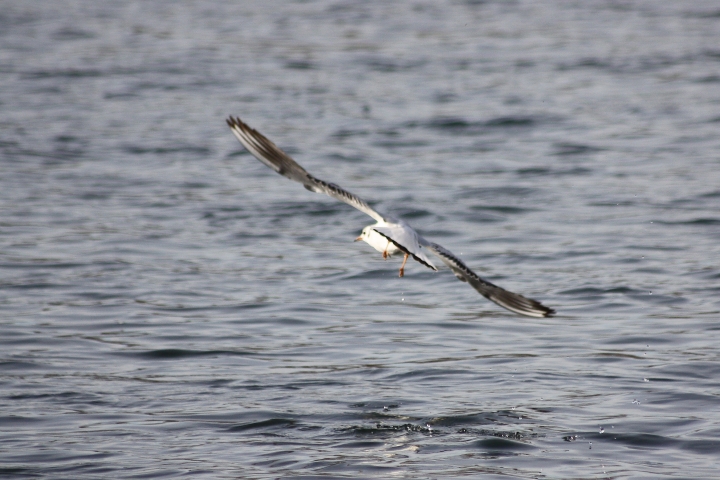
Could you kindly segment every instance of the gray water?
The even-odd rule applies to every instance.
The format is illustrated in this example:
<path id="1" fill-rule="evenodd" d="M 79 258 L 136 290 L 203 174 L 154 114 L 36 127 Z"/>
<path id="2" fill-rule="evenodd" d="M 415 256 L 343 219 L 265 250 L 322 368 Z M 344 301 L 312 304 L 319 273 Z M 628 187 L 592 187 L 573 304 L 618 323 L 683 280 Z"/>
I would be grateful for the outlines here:
<path id="1" fill-rule="evenodd" d="M 718 2 L 597 1 L 591 2 L 472 1 L 359 2 L 347 0 L 210 2 L 44 1 L 0 1 L 0 475 L 15 478 L 574 478 L 717 478 L 720 452 L 720 9 Z M 344 186 L 381 210 L 408 220 L 420 233 L 452 250 L 486 279 L 559 310 L 556 318 L 521 318 L 490 303 L 446 270 L 435 273 L 414 262 L 399 279 L 397 257 L 386 262 L 366 244 L 352 242 L 370 217 L 280 177 L 245 152 L 224 123 L 227 115 L 237 115 L 285 149 L 315 176 Z"/>

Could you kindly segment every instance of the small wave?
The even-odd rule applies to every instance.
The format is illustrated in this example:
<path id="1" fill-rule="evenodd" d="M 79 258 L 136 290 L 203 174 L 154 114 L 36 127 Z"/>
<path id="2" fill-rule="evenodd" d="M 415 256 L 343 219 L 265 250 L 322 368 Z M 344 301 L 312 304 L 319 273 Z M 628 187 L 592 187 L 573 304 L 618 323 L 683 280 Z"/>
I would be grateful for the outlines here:
<path id="1" fill-rule="evenodd" d="M 442 131 L 457 134 L 476 134 L 495 129 L 515 128 L 528 128 L 537 126 L 541 122 L 548 120 L 537 116 L 501 116 L 487 120 L 470 120 L 460 117 L 437 117 L 423 121 L 414 121 L 406 122 L 403 126 L 406 128 L 415 128 L 419 127 Z"/>
<path id="2" fill-rule="evenodd" d="M 153 154 L 158 155 L 162 155 L 182 153 L 189 153 L 199 155 L 210 155 L 211 149 L 207 147 L 189 145 L 185 145 L 168 147 L 149 147 L 137 145 L 127 145 L 122 149 L 127 153 L 137 155 Z"/>
<path id="3" fill-rule="evenodd" d="M 378 56 L 372 56 L 360 61 L 370 69 L 377 72 L 390 73 L 402 71 L 406 71 L 421 67 L 425 65 L 427 61 L 423 59 L 401 61 L 393 58 Z"/>
<path id="4" fill-rule="evenodd" d="M 518 214 L 529 213 L 537 210 L 536 209 L 530 208 L 525 208 L 507 205 L 479 205 L 470 207 L 470 210 L 476 211 L 487 212 L 494 212 L 508 215 L 513 214 Z"/>
<path id="5" fill-rule="evenodd" d="M 274 427 L 286 428 L 295 426 L 296 421 L 291 419 L 277 418 L 243 424 L 234 426 L 227 429 L 228 432 L 240 432 L 250 430 L 261 429 L 276 428 Z"/>
<path id="6" fill-rule="evenodd" d="M 701 217 L 688 220 L 680 221 L 673 221 L 655 220 L 654 223 L 659 224 L 674 226 L 691 226 L 695 225 L 702 226 L 711 226 L 720 225 L 720 218 Z"/>
<path id="7" fill-rule="evenodd" d="M 571 143 L 554 143 L 555 155 L 562 156 L 581 155 L 585 155 L 602 151 L 605 149 L 588 145 Z"/>
<path id="8" fill-rule="evenodd" d="M 53 39 L 59 41 L 73 41 L 78 40 L 93 39 L 98 36 L 93 32 L 76 28 L 68 27 L 66 28 L 62 28 L 54 33 L 52 36 Z"/>
<path id="9" fill-rule="evenodd" d="M 503 438 L 494 437 L 476 441 L 472 444 L 476 448 L 487 450 L 493 454 L 505 454 L 503 455 L 513 454 L 519 450 L 524 450 L 535 449 L 535 446 L 525 443 Z"/>
<path id="10" fill-rule="evenodd" d="M 341 139 L 359 136 L 365 136 L 369 135 L 370 131 L 363 129 L 355 129 L 341 128 L 333 133 L 331 136 L 332 138 Z"/>
<path id="11" fill-rule="evenodd" d="M 502 186 L 500 187 L 469 187 L 458 189 L 457 188 L 454 197 L 458 199 L 477 198 L 485 198 L 496 199 L 505 197 L 514 198 L 523 198 L 531 196 L 539 191 L 538 189 L 529 187 L 507 186 Z"/>
<path id="12" fill-rule="evenodd" d="M 285 68 L 293 70 L 314 70 L 318 68 L 316 64 L 310 61 L 304 60 L 293 60 L 285 62 Z"/>
<path id="13" fill-rule="evenodd" d="M 175 349 L 172 348 L 168 349 L 161 349 L 142 352 L 124 352 L 118 353 L 118 355 L 131 356 L 138 358 L 156 360 L 171 360 L 187 358 L 191 358 L 205 356 L 244 356 L 255 355 L 255 352 L 242 351 L 238 350 L 209 350 L 207 351 L 197 350 Z"/>
<path id="14" fill-rule="evenodd" d="M 100 70 L 94 69 L 88 69 L 70 68 L 68 69 L 44 70 L 37 70 L 23 73 L 23 77 L 27 79 L 41 79 L 64 78 L 76 78 L 99 77 L 106 74 Z"/>
<path id="15" fill-rule="evenodd" d="M 373 426 L 353 426 L 342 429 L 339 430 L 342 432 L 362 436 L 371 436 L 379 434 L 390 434 L 398 432 L 410 432 L 430 434 L 433 430 L 427 426 L 418 425 L 410 423 L 398 424 L 392 425 L 390 424 L 378 423 Z"/>

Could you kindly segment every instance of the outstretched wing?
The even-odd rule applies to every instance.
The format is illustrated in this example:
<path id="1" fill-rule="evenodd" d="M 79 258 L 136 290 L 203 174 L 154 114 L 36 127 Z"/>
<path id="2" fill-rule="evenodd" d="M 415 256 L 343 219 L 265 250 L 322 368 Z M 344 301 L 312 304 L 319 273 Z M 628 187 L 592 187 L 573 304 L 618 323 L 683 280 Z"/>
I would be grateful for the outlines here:
<path id="1" fill-rule="evenodd" d="M 232 132 L 248 151 L 263 163 L 278 173 L 290 179 L 303 184 L 305 188 L 313 192 L 322 193 L 348 204 L 368 215 L 379 222 L 384 220 L 383 216 L 372 208 L 363 200 L 335 184 L 326 182 L 315 177 L 310 174 L 289 156 L 263 135 L 243 122 L 239 118 L 230 116 L 226 121 Z"/>
<path id="2" fill-rule="evenodd" d="M 435 243 L 429 242 L 423 242 L 425 247 L 431 251 L 443 261 L 454 273 L 460 280 L 468 283 L 482 295 L 486 298 L 502 307 L 519 314 L 532 317 L 548 317 L 555 314 L 555 310 L 547 307 L 535 300 L 526 298 L 521 295 L 508 291 L 489 282 L 481 278 L 452 253 L 443 247 Z"/>

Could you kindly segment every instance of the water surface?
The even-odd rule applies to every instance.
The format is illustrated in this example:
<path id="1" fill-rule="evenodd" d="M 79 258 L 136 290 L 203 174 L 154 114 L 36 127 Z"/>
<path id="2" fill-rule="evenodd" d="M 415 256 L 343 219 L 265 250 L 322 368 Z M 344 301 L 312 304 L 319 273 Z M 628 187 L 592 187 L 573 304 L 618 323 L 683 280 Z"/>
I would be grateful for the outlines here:
<path id="1" fill-rule="evenodd" d="M 5 2 L 0 14 L 0 436 L 0 474 L 20 478 L 162 478 L 715 478 L 720 448 L 719 358 L 720 320 L 720 10 L 715 2 L 565 2 L 541 5 L 529 1 L 367 2 L 90 2 Z M 281 178 L 245 152 L 223 122 L 232 113 L 269 136 L 317 177 L 338 183 L 455 252 L 483 277 L 559 310 L 553 319 L 520 318 L 488 302 L 446 270 L 435 274 L 415 262 L 397 279 L 398 258 L 386 262 L 366 245 L 352 243 L 369 217 Z"/>

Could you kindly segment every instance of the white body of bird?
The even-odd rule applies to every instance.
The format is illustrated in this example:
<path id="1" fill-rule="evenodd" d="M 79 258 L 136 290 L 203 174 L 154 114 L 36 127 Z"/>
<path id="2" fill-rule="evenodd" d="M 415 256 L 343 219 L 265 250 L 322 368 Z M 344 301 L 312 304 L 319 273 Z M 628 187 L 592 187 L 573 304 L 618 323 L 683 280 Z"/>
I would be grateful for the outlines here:
<path id="1" fill-rule="evenodd" d="M 404 258 L 399 271 L 399 277 L 404 277 L 404 268 L 409 256 L 412 256 L 415 260 L 436 271 L 437 269 L 423 252 L 422 247 L 417 234 L 408 224 L 401 220 L 392 220 L 386 219 L 374 225 L 366 226 L 362 231 L 360 236 L 355 239 L 355 241 L 364 241 L 378 251 L 383 254 L 383 259 L 398 253 L 404 253 Z"/>
<path id="2" fill-rule="evenodd" d="M 370 225 L 365 227 L 362 231 L 360 236 L 358 236 L 354 241 L 363 241 L 385 256 L 391 256 L 403 252 L 386 237 L 381 235 L 377 231 L 373 229 L 374 225 Z"/>

